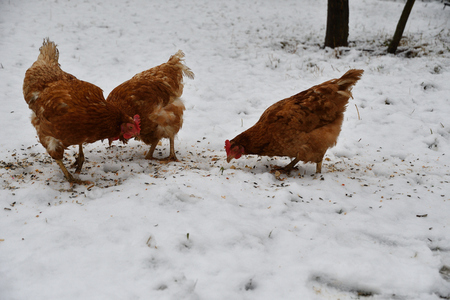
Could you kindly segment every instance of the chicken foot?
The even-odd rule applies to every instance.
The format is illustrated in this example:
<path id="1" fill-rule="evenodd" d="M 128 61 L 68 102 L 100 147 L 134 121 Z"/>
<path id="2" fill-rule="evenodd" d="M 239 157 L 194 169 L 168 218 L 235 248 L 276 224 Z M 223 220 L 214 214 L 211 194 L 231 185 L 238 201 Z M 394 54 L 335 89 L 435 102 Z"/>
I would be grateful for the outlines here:
<path id="1" fill-rule="evenodd" d="M 288 165 L 283 168 L 281 169 L 286 172 L 290 172 L 294 167 L 300 160 L 299 158 L 296 158 L 290 162 Z"/>
<path id="2" fill-rule="evenodd" d="M 178 161 L 178 160 L 175 153 L 174 144 L 174 137 L 170 137 L 169 139 L 170 143 L 170 154 L 168 158 L 166 158 L 166 160 L 173 161 Z"/>
<path id="3" fill-rule="evenodd" d="M 145 159 L 151 160 L 155 159 L 157 159 L 153 157 L 153 154 L 159 141 L 156 142 L 151 144 L 151 145 L 150 149 L 145 157 Z"/>
<path id="4" fill-rule="evenodd" d="M 80 174 L 82 167 L 83 163 L 84 165 L 85 159 L 84 153 L 83 151 L 82 144 L 79 144 L 79 152 L 77 157 L 75 161 L 72 165 L 71 167 L 74 168 L 76 167 L 75 173 L 78 174 Z"/>
<path id="5" fill-rule="evenodd" d="M 289 173 L 300 160 L 300 158 L 296 158 L 290 162 L 287 166 L 283 167 L 275 168 L 277 170 L 284 173 Z M 316 173 L 321 173 L 322 163 L 322 159 L 321 161 L 316 163 Z"/>
<path id="6" fill-rule="evenodd" d="M 170 152 L 169 156 L 165 158 L 161 158 L 161 159 L 153 157 L 153 154 L 159 142 L 159 140 L 151 144 L 151 147 L 149 151 L 145 157 L 145 159 L 152 160 L 166 161 L 167 162 L 171 161 L 175 161 L 177 162 L 178 160 L 175 153 L 174 146 L 174 139 L 172 136 L 170 139 L 169 137 L 170 143 Z"/>
<path id="7" fill-rule="evenodd" d="M 301 159 L 300 153 L 298 153 L 296 158 L 290 163 L 285 167 L 282 169 L 287 172 L 288 172 L 292 170 L 292 169 Z M 316 173 L 321 173 L 322 163 L 324 154 L 320 156 L 320 161 L 316 162 Z M 304 156 L 303 154 L 302 156 Z"/>
<path id="8" fill-rule="evenodd" d="M 276 166 L 273 167 L 270 172 L 272 173 L 281 172 L 279 173 L 289 174 L 294 168 L 294 167 L 300 160 L 296 158 L 292 161 L 288 165 L 284 167 Z"/>
<path id="9" fill-rule="evenodd" d="M 321 173 L 322 161 L 318 162 L 316 164 L 316 173 Z"/>
<path id="10" fill-rule="evenodd" d="M 71 185 L 74 184 L 92 184 L 92 182 L 88 181 L 83 181 L 79 179 L 77 179 L 72 176 L 64 165 L 62 161 L 63 160 L 56 160 L 57 163 L 61 169 L 64 174 L 65 178 L 68 180 Z"/>

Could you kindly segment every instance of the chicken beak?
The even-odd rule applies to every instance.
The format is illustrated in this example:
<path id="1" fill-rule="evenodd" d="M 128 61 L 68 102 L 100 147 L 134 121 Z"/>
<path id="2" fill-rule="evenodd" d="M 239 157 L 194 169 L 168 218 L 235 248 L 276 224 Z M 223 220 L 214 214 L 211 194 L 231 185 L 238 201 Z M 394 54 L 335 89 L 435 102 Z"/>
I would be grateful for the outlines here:
<path id="1" fill-rule="evenodd" d="M 232 155 L 228 155 L 227 158 L 227 163 L 228 163 L 235 157 Z"/>

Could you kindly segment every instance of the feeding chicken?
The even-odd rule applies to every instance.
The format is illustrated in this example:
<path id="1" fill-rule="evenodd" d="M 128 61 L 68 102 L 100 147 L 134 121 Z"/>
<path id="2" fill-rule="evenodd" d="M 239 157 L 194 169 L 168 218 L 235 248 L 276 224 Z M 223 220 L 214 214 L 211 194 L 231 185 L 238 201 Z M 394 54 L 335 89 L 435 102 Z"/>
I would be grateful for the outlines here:
<path id="1" fill-rule="evenodd" d="M 31 121 L 35 128 L 40 142 L 46 149 L 50 156 L 55 159 L 69 183 L 78 183 L 83 184 L 88 182 L 77 179 L 72 176 L 62 162 L 65 149 L 70 145 L 79 145 L 79 153 L 74 164 L 76 168 L 76 173 L 80 173 L 84 160 L 84 155 L 82 145 L 86 143 L 92 143 L 99 140 L 122 137 L 128 139 L 139 134 L 139 116 L 135 114 L 134 119 L 123 112 L 116 106 L 105 101 L 102 90 L 93 84 L 79 80 L 74 76 L 63 71 L 58 63 L 59 52 L 55 44 L 47 38 L 43 42 L 38 58 L 26 72 L 23 87 L 24 98 L 32 112 Z"/>
<path id="2" fill-rule="evenodd" d="M 171 161 L 177 161 L 174 144 L 174 138 L 181 128 L 183 123 L 183 114 L 185 107 L 180 98 L 183 92 L 183 76 L 194 79 L 194 73 L 183 63 L 184 54 L 180 49 L 175 55 L 171 56 L 167 62 L 155 67 L 137 74 L 129 80 L 121 84 L 112 90 L 106 101 L 118 106 L 125 112 L 132 115 L 137 114 L 141 115 L 141 130 L 139 139 L 151 146 L 145 158 L 148 159 L 154 159 L 153 154 L 157 145 L 162 138 L 168 138 L 170 142 L 170 153 L 166 160 Z"/>
<path id="3" fill-rule="evenodd" d="M 360 79 L 364 71 L 362 70 L 351 69 L 340 78 L 330 80 L 274 104 L 265 111 L 255 125 L 232 139 L 225 142 L 225 147 L 227 155 L 227 162 L 230 162 L 233 158 L 238 159 L 241 155 L 250 154 L 265 156 L 287 156 L 294 159 L 281 170 L 288 172 L 300 161 L 316 163 L 316 172 L 320 174 L 324 155 L 327 149 L 334 146 L 340 133 L 344 114 L 349 99 L 352 95 L 351 91 L 356 82 Z"/>

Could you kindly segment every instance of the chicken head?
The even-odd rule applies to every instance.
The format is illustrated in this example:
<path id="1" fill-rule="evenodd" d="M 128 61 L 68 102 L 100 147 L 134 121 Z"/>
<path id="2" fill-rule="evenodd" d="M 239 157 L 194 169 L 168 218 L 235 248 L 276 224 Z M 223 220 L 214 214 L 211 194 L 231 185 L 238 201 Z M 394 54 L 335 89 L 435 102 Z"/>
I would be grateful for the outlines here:
<path id="1" fill-rule="evenodd" d="M 133 119 L 133 123 L 125 123 L 121 125 L 121 132 L 124 138 L 125 139 L 129 139 L 135 136 L 139 136 L 140 130 L 140 119 L 139 115 L 135 115 Z"/>
<path id="2" fill-rule="evenodd" d="M 225 142 L 225 147 L 227 154 L 227 162 L 230 162 L 233 158 L 235 159 L 239 159 L 244 153 L 244 147 L 237 145 L 231 145 L 231 141 L 227 140 Z"/>

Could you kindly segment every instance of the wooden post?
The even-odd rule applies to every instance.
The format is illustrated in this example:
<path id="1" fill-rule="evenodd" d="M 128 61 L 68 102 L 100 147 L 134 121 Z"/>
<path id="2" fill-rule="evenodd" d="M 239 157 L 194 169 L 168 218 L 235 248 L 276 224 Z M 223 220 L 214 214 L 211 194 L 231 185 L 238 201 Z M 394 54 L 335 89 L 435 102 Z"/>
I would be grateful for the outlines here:
<path id="1" fill-rule="evenodd" d="M 341 46 L 348 46 L 349 22 L 349 7 L 348 0 L 328 0 L 327 24 L 325 42 L 325 47 L 329 47 L 333 48 Z"/>
<path id="2" fill-rule="evenodd" d="M 413 6 L 415 2 L 415 0 L 407 0 L 396 29 L 395 33 L 391 42 L 389 45 L 387 52 L 393 54 L 395 54 L 396 51 L 402 36 L 408 19 Z"/>

